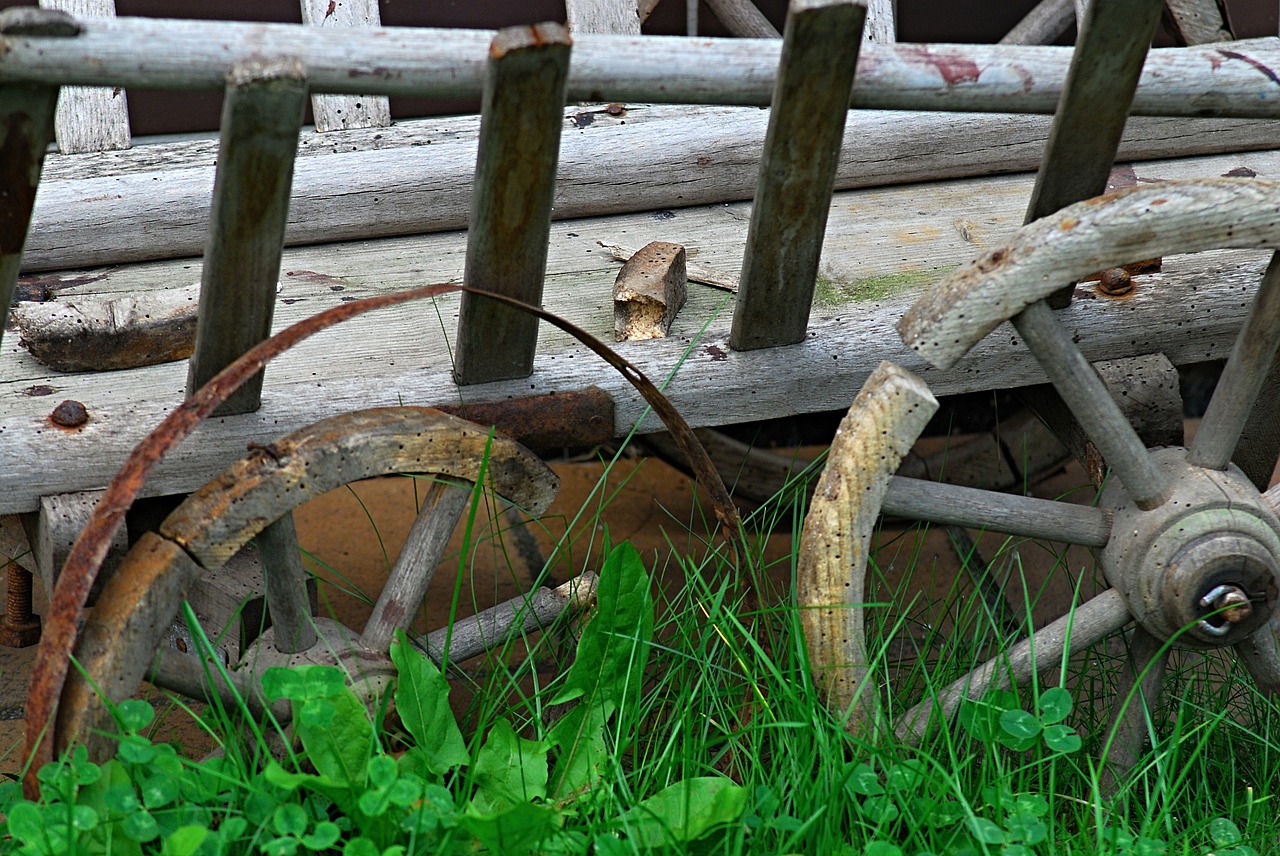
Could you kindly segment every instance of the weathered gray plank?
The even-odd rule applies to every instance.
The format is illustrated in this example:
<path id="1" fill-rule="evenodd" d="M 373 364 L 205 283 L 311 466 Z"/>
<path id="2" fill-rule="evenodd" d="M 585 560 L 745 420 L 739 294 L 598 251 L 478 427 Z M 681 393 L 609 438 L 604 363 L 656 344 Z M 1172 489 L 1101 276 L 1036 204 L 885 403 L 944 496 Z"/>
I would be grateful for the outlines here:
<path id="1" fill-rule="evenodd" d="M 846 118 L 845 99 L 853 81 L 866 7 L 843 0 L 792 0 L 785 30 L 782 57 L 761 160 L 729 344 L 738 351 L 796 343 L 805 337 Z"/>
<path id="2" fill-rule="evenodd" d="M 194 392 L 250 347 L 270 335 L 290 195 L 296 142 L 305 104 L 306 84 L 302 67 L 296 60 L 276 59 L 247 63 L 234 69 L 228 78 L 222 118 L 222 135 L 202 278 L 195 348 L 190 361 L 188 392 Z M 262 379 L 261 372 L 230 396 L 218 412 L 227 415 L 255 410 L 260 402 Z"/>
<path id="3" fill-rule="evenodd" d="M 574 34 L 591 33 L 607 33 L 639 36 L 641 21 L 636 0 L 565 0 L 567 28 Z"/>
<path id="4" fill-rule="evenodd" d="M 322 95 L 314 95 L 311 100 L 316 129 L 321 132 L 354 128 L 385 127 L 391 124 L 389 102 L 386 96 L 364 95 Z M 378 0 L 342 0 L 336 3 L 329 0 L 301 0 L 302 19 L 305 24 L 317 27 L 350 28 L 355 27 L 377 27 L 381 24 Z"/>
<path id="5" fill-rule="evenodd" d="M 768 114 L 752 108 L 631 106 L 619 117 L 594 109 L 578 120 L 581 107 L 568 109 L 562 139 L 553 216 L 558 219 L 749 199 L 755 191 Z M 205 241 L 217 143 L 183 143 L 135 147 L 128 153 L 53 158 L 46 167 L 22 264 L 26 271 L 47 270 L 200 254 Z M 331 132 L 336 142 L 320 151 L 317 135 L 302 135 L 285 242 L 292 245 L 465 228 L 471 208 L 478 120 L 470 118 L 399 123 L 386 132 Z M 835 182 L 840 189 L 1029 170 L 1038 164 L 1051 120 L 1041 116 L 852 111 L 847 120 Z M 1280 136 L 1280 123 L 1251 120 L 1131 119 L 1119 156 L 1135 160 L 1273 147 Z M 403 146 L 389 146 L 402 133 Z"/>
<path id="6" fill-rule="evenodd" d="M 780 38 L 781 34 L 750 0 L 705 0 L 708 7 L 732 35 L 743 38 Z"/>
<path id="7" fill-rule="evenodd" d="M 865 26 L 863 32 L 863 40 L 869 43 L 882 44 L 891 44 L 897 41 L 896 34 L 896 12 L 897 0 L 867 0 L 866 5 L 867 9 Z"/>
<path id="8" fill-rule="evenodd" d="M 1168 16 L 1177 37 L 1185 44 L 1192 45 L 1231 40 L 1232 35 L 1227 28 L 1221 11 L 1216 0 L 1166 0 Z"/>
<path id="9" fill-rule="evenodd" d="M 952 371 L 935 370 L 902 344 L 892 326 L 925 287 L 945 272 L 1006 241 L 1021 222 L 1031 181 L 1026 175 L 874 189 L 838 194 L 832 204 L 810 340 L 789 348 L 739 353 L 727 348 L 726 293 L 694 285 L 668 339 L 617 344 L 617 349 L 655 379 L 674 378 L 667 391 L 692 425 L 701 426 L 846 406 L 879 360 L 889 358 L 924 376 L 937 394 L 1045 383 L 1045 377 L 1011 331 L 988 338 Z M 332 330 L 272 363 L 260 412 L 211 421 L 159 468 L 146 490 L 159 494 L 193 490 L 243 454 L 247 442 L 267 443 L 304 424 L 350 409 L 407 402 L 458 403 L 445 334 L 430 335 L 423 314 L 452 325 L 459 302 L 446 297 L 430 307 L 378 314 Z M 51 374 L 11 341 L 0 354 L 0 512 L 35 510 L 38 496 L 104 485 L 145 432 L 183 399 L 186 368 L 178 363 L 104 374 Z M 1135 293 L 1124 299 L 1107 299 L 1085 284 L 1062 317 L 1092 361 L 1163 350 L 1175 365 L 1225 357 L 1270 254 L 1251 250 L 1166 257 L 1163 274 L 1135 278 Z M 749 210 L 744 203 L 674 211 L 662 220 L 645 213 L 562 223 L 552 231 L 544 305 L 603 338 L 612 336 L 612 285 L 618 265 L 595 245 L 602 237 L 640 246 L 651 240 L 680 241 L 708 266 L 732 270 L 741 262 Z M 444 234 L 291 249 L 286 253 L 275 326 L 284 326 L 347 299 L 430 282 L 461 278 L 465 236 Z M 469 403 L 603 386 L 617 402 L 617 431 L 624 432 L 645 414 L 645 404 L 627 383 L 557 331 L 544 330 L 531 378 L 470 388 L 463 397 Z M 186 260 L 73 273 L 38 280 L 71 292 L 107 294 L 188 282 L 198 274 L 198 262 Z M 1263 153 L 1153 163 L 1136 167 L 1140 183 L 1247 169 L 1265 178 L 1280 178 L 1280 153 Z M 82 400 L 91 420 L 78 434 L 50 427 L 49 411 L 63 398 Z M 639 430 L 660 430 L 660 422 L 647 415 Z"/>
<path id="10" fill-rule="evenodd" d="M 354 94 L 405 95 L 476 98 L 482 92 L 485 58 L 494 33 L 483 31 L 394 28 L 308 31 L 291 25 L 130 19 L 88 19 L 82 35 L 73 40 L 27 37 L 8 39 L 0 63 L 0 79 L 92 85 L 219 89 L 228 66 L 259 54 L 296 56 L 305 64 L 313 91 Z M 901 44 L 868 46 L 863 52 L 851 106 L 859 108 L 1053 113 L 1071 56 L 1069 47 Z M 781 45 L 776 39 L 695 39 L 585 34 L 577 40 L 567 93 L 570 100 L 766 105 L 771 97 Z M 1280 41 L 1270 37 L 1202 47 L 1153 50 L 1133 105 L 1136 115 L 1271 117 L 1280 101 L 1280 88 L 1257 69 L 1280 66 Z"/>
<path id="11" fill-rule="evenodd" d="M 561 129 L 560 118 L 569 63 L 571 39 L 560 25 L 547 24 L 501 30 L 494 39 L 484 94 L 464 281 L 471 286 L 508 295 L 535 305 L 541 304 Z M 537 318 L 472 294 L 465 294 L 458 325 L 455 375 L 464 384 L 524 377 L 531 373 L 537 342 Z"/>
<path id="12" fill-rule="evenodd" d="M 1071 26 L 1075 19 L 1075 9 L 1072 0 L 1042 0 L 1000 40 L 1000 44 L 1021 45 L 1041 45 L 1053 42 Z"/>
<path id="13" fill-rule="evenodd" d="M 60 93 L 55 125 L 58 150 L 64 153 L 78 153 L 129 148 L 131 139 L 125 91 L 118 87 L 64 87 Z M 40 0 L 39 7 L 67 12 L 78 19 L 115 17 L 115 0 Z"/>

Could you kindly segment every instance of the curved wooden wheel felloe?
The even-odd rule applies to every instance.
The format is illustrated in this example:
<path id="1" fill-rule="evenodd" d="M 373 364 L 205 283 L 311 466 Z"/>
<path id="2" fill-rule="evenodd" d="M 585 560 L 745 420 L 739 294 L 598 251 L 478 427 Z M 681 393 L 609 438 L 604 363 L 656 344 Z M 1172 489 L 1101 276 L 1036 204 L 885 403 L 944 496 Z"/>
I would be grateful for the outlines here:
<path id="1" fill-rule="evenodd" d="M 99 756 L 111 752 L 111 740 L 89 738 L 97 729 L 108 727 L 107 705 L 131 696 L 150 670 L 187 589 L 199 575 L 217 570 L 255 536 L 265 552 L 271 538 L 283 538 L 284 561 L 267 566 L 267 599 L 274 623 L 244 658 L 255 670 L 290 662 L 336 662 L 378 670 L 395 630 L 410 623 L 475 483 L 484 477 L 485 487 L 534 516 L 545 511 L 558 490 L 559 479 L 538 457 L 513 441 L 491 437 L 486 429 L 430 408 L 404 407 L 358 411 L 324 420 L 256 450 L 188 497 L 156 530 L 141 537 L 105 587 L 78 640 L 75 655 L 82 668 L 71 672 L 62 695 L 56 727 L 56 750 L 87 740 Z M 309 614 L 303 572 L 292 535 L 292 510 L 307 500 L 359 479 L 399 473 L 436 475 L 404 549 L 364 630 L 360 634 Z M 562 608 L 589 595 L 591 580 L 583 580 L 582 592 L 550 598 Z M 492 631 L 493 615 L 476 617 L 481 630 Z M 536 593 L 525 605 L 507 605 L 509 613 L 531 605 L 542 593 Z"/>
<path id="2" fill-rule="evenodd" d="M 936 484 L 891 475 L 937 405 L 924 382 L 907 370 L 886 362 L 872 374 L 844 420 L 806 521 L 799 560 L 799 593 L 806 639 L 817 681 L 852 732 L 864 733 L 884 719 L 879 687 L 870 685 L 863 611 L 868 544 L 879 512 L 1093 547 L 1111 587 L 1079 606 L 1072 614 L 1040 628 L 996 660 L 981 666 L 904 714 L 892 724 L 900 737 L 919 740 L 931 720 L 951 717 L 962 699 L 1030 677 L 1036 665 L 1057 663 L 1069 647 L 1085 647 L 1132 623 L 1135 661 L 1119 692 L 1127 694 L 1142 677 L 1142 694 L 1157 693 L 1169 643 L 1202 648 L 1233 646 L 1264 692 L 1280 694 L 1280 620 L 1280 487 L 1263 493 L 1280 449 L 1280 431 L 1249 432 L 1250 457 L 1240 442 L 1280 344 L 1280 255 L 1272 259 L 1200 428 L 1190 445 L 1147 449 L 1044 299 L 1088 274 L 1154 256 L 1219 248 L 1280 248 L 1280 183 L 1240 179 L 1214 179 L 1143 186 L 1080 203 L 1021 229 L 1010 243 L 949 275 L 905 315 L 898 327 L 905 342 L 931 365 L 950 368 L 999 323 L 1009 319 L 1111 469 L 1112 477 L 1096 508 Z M 1146 736 L 1141 704 L 1130 704 L 1115 733 Z M 1113 776 L 1137 757 L 1131 745 L 1111 752 Z"/>

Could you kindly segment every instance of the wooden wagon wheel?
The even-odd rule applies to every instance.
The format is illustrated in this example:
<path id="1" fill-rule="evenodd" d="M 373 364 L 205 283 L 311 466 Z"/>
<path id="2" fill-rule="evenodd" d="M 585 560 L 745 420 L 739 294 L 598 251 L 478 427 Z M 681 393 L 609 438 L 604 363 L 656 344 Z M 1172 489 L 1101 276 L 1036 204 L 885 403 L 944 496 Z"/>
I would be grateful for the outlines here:
<path id="1" fill-rule="evenodd" d="M 1006 245 L 949 275 L 906 313 L 897 328 L 908 346 L 937 368 L 950 368 L 1000 323 L 1009 319 L 1112 470 L 1098 507 L 1085 507 L 900 478 L 893 472 L 937 405 L 923 380 L 903 368 L 884 362 L 870 377 L 843 422 L 805 524 L 799 563 L 799 596 L 814 676 L 852 732 L 865 733 L 884 721 L 880 694 L 869 678 L 862 600 L 869 541 L 879 512 L 1093 547 L 1111 587 L 966 676 L 897 718 L 893 728 L 904 739 L 920 739 L 932 720 L 951 717 L 964 697 L 979 698 L 987 689 L 1030 678 L 1036 664 L 1057 663 L 1068 647 L 1086 647 L 1133 622 L 1134 667 L 1119 689 L 1125 697 L 1140 675 L 1144 695 L 1158 692 L 1169 640 L 1182 647 L 1234 647 L 1264 693 L 1280 693 L 1276 606 L 1280 591 L 1280 487 L 1263 493 L 1280 445 L 1278 426 L 1249 440 L 1251 456 L 1237 455 L 1237 446 L 1280 342 L 1280 254 L 1267 270 L 1199 430 L 1189 447 L 1146 448 L 1044 298 L 1091 273 L 1148 257 L 1216 248 L 1280 248 L 1280 183 L 1241 179 L 1214 179 L 1143 186 L 1083 202 L 1025 227 Z M 1141 704 L 1130 703 L 1113 727 L 1120 736 L 1110 756 L 1114 776 L 1135 758 L 1146 731 Z M 1123 746 L 1125 733 L 1139 739 Z"/>
<path id="2" fill-rule="evenodd" d="M 387 652 L 395 630 L 412 621 L 452 532 L 482 472 L 487 488 L 531 514 L 543 513 L 558 491 L 559 479 L 538 457 L 513 441 L 491 437 L 484 428 L 430 408 L 400 407 L 358 411 L 326 419 L 254 451 L 190 496 L 153 532 L 143 534 L 106 585 L 76 644 L 75 655 L 82 669 L 70 672 L 61 699 L 55 733 L 56 751 L 86 741 L 96 757 L 111 754 L 114 741 L 101 733 L 110 729 L 109 704 L 131 696 L 150 670 L 187 588 L 200 575 L 217 570 L 255 536 L 285 537 L 287 560 L 268 570 L 266 596 L 273 623 L 240 659 L 252 675 L 274 665 L 308 662 L 342 665 L 367 692 L 377 692 L 393 674 Z M 308 499 L 357 480 L 395 473 L 436 475 L 408 540 L 366 625 L 359 634 L 334 621 L 310 616 L 303 571 L 291 533 L 291 511 Z M 567 585 L 504 604 L 506 625 L 516 616 L 542 621 L 591 595 L 593 579 L 583 577 L 575 589 Z M 471 620 L 478 641 L 458 644 L 469 633 L 455 624 L 449 656 L 457 660 L 502 643 L 493 626 L 504 618 L 493 611 Z M 177 657 L 190 662 L 185 671 L 169 662 L 153 679 L 190 694 L 199 691 L 202 668 L 197 658 Z M 249 693 L 254 681 L 237 681 Z"/>

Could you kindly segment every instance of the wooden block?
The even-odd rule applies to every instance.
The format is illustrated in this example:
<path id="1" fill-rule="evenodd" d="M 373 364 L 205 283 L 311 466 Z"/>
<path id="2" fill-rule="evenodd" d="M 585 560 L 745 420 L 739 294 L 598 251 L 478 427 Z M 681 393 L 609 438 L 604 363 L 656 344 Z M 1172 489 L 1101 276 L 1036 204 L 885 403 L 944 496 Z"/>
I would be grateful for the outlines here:
<path id="1" fill-rule="evenodd" d="M 21 335 L 20 343 L 40 362 L 61 372 L 102 371 L 144 366 L 182 359 L 191 355 L 195 338 L 200 285 L 107 298 L 102 296 L 19 303 L 12 315 Z"/>
<path id="2" fill-rule="evenodd" d="M 103 492 L 99 490 L 40 497 L 38 512 L 22 516 L 23 525 L 26 530 L 36 570 L 47 592 L 51 592 L 70 549 L 84 527 Z M 109 551 L 89 596 L 90 605 L 96 600 L 98 592 L 128 551 L 126 535 L 123 529 L 113 538 Z"/>
<path id="3" fill-rule="evenodd" d="M 640 35 L 641 31 L 639 9 L 636 0 L 566 0 L 566 21 L 569 31 L 575 34 L 584 33 L 609 33 L 627 35 Z"/>
<path id="4" fill-rule="evenodd" d="M 322 132 L 355 128 L 388 127 L 391 123 L 388 97 L 383 96 L 318 94 L 311 97 L 312 108 L 316 130 Z M 377 27 L 381 24 L 378 0 L 301 0 L 301 10 L 304 23 L 316 27 Z"/>
<path id="5" fill-rule="evenodd" d="M 655 241 L 644 246 L 624 264 L 616 279 L 614 289 L 614 313 L 615 337 L 617 341 L 662 338 L 667 336 L 671 325 L 687 298 L 687 279 L 684 247 L 674 243 Z"/>

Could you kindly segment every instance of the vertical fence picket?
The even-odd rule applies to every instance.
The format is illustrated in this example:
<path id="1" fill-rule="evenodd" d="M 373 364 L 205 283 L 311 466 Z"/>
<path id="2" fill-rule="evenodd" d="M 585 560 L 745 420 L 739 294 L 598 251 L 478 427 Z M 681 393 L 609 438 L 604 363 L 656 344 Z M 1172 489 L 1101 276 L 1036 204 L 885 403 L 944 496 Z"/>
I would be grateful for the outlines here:
<path id="1" fill-rule="evenodd" d="M 298 140 L 308 89 L 300 61 L 283 58 L 245 62 L 228 72 L 208 239 L 204 258 L 196 342 L 189 369 L 188 393 L 192 393 L 238 356 L 270 335 Z M 305 574 L 299 563 L 297 538 L 291 514 L 267 526 L 259 538 L 260 555 L 275 611 L 272 619 L 282 621 L 277 633 L 281 649 L 309 647 L 315 636 L 305 618 L 310 612 Z M 260 406 L 263 376 L 261 372 L 230 397 L 217 412 L 222 416 L 250 412 Z"/>
<path id="2" fill-rule="evenodd" d="M 805 338 L 859 46 L 866 7 L 843 0 L 793 0 L 786 25 L 782 53 L 752 212 L 730 340 L 733 349 L 746 350 L 797 343 Z"/>
<path id="3" fill-rule="evenodd" d="M 571 43 L 567 30 L 556 23 L 500 30 L 492 42 L 483 95 L 479 146 L 464 278 L 469 286 L 502 293 L 533 304 L 541 303 Z M 537 318 L 468 292 L 462 296 L 455 360 L 455 377 L 463 385 L 531 375 L 537 338 Z"/>
<path id="4" fill-rule="evenodd" d="M 228 73 L 208 240 L 204 257 L 196 341 L 188 376 L 188 393 L 198 389 L 224 367 L 270 334 L 299 132 L 306 96 L 306 83 L 301 63 L 294 59 L 270 59 L 239 64 Z M 259 407 L 263 379 L 261 373 L 232 395 L 218 412 L 223 415 L 251 412 Z"/>
<path id="5" fill-rule="evenodd" d="M 345 129 L 389 126 L 391 122 L 389 100 L 383 96 L 321 95 L 313 95 L 311 101 L 316 130 L 322 132 Z M 302 19 L 306 25 L 322 27 L 380 27 L 380 14 L 377 0 L 301 0 Z"/>
<path id="6" fill-rule="evenodd" d="M 98 151 L 128 149 L 131 144 L 131 138 L 125 91 L 117 87 L 96 87 L 68 86 L 61 89 L 56 117 L 56 140 L 60 153 L 84 153 Z M 40 0 L 40 7 L 69 13 L 77 18 L 115 17 L 115 0 Z"/>

